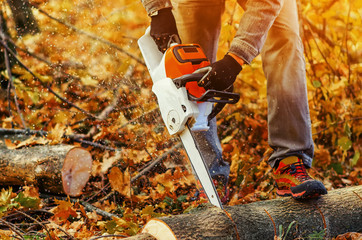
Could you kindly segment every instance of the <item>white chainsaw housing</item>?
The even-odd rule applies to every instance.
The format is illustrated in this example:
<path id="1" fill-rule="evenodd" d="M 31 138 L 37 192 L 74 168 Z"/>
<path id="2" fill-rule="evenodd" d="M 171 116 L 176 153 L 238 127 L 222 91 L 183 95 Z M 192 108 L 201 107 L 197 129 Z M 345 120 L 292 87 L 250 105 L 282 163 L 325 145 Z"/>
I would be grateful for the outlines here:
<path id="1" fill-rule="evenodd" d="M 186 89 L 183 87 L 177 89 L 177 88 L 171 78 L 164 78 L 159 81 L 155 82 L 151 90 L 156 94 L 162 117 L 170 134 L 172 135 L 180 132 L 184 130 L 187 121 L 191 118 L 196 118 L 199 113 L 198 108 L 196 104 L 188 100 Z"/>
<path id="2" fill-rule="evenodd" d="M 177 88 L 172 79 L 167 78 L 166 74 L 164 56 L 158 49 L 150 34 L 150 29 L 148 28 L 145 34 L 137 41 L 146 64 L 151 76 L 153 83 L 152 91 L 156 94 L 162 118 L 168 130 L 171 135 L 177 134 L 181 139 L 196 175 L 204 189 L 210 203 L 220 208 L 223 208 L 214 185 L 208 169 L 193 137 L 190 130 L 195 131 L 204 131 L 209 129 L 208 124 L 208 117 L 212 110 L 212 103 L 208 102 L 197 103 L 188 99 L 188 94 L 185 87 Z"/>
<path id="3" fill-rule="evenodd" d="M 172 79 L 171 79 L 166 76 L 165 65 L 165 56 L 158 50 L 157 46 L 149 33 L 149 27 L 144 35 L 138 41 L 139 46 L 152 79 L 153 83 L 152 90 L 156 95 L 162 118 L 170 134 L 173 135 L 183 131 L 188 120 L 193 119 L 190 126 L 192 131 L 205 131 L 209 129 L 208 124 L 208 115 L 211 113 L 213 104 L 208 102 L 197 103 L 189 100 L 186 88 L 184 87 L 177 88 Z"/>

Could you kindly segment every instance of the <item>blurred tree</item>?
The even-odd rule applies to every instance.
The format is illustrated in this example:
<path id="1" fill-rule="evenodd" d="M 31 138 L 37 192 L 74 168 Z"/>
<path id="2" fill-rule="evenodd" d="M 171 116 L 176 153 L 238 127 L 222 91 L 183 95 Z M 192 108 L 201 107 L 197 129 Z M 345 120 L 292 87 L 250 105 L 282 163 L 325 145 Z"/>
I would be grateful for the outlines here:
<path id="1" fill-rule="evenodd" d="M 15 62 L 15 59 L 9 51 L 5 51 L 4 45 L 5 45 L 14 52 L 16 52 L 16 50 L 14 44 L 10 41 L 8 39 L 10 35 L 9 34 L 5 19 L 2 11 L 0 11 L 0 31 L 1 35 L 0 39 L 1 43 L 0 48 L 0 71 L 6 70 L 5 56 L 5 52 L 7 52 L 8 59 L 10 68 Z M 0 76 L 0 84 L 2 89 L 6 89 L 8 86 L 8 80 L 2 76 Z"/>
<path id="2" fill-rule="evenodd" d="M 39 32 L 39 28 L 37 22 L 34 17 L 28 0 L 7 0 L 12 12 L 13 17 L 15 22 L 17 32 L 19 36 L 23 36 L 27 34 L 34 34 L 38 32 Z"/>
<path id="3" fill-rule="evenodd" d="M 39 28 L 36 19 L 35 19 L 31 9 L 31 6 L 28 0 L 7 0 L 12 13 L 13 19 L 15 23 L 15 26 L 18 36 L 23 36 L 27 34 L 34 34 L 39 32 Z M 7 39 L 11 37 L 10 36 L 7 28 L 6 21 L 2 12 L 1 12 L 0 16 L 1 20 L 1 37 L 2 45 L 6 44 L 13 52 L 16 52 L 15 46 Z M 0 54 L 0 71 L 6 70 L 5 58 L 4 54 Z M 8 86 L 8 80 L 2 77 L 1 76 L 0 81 L 1 88 L 6 89 Z M 8 50 L 8 58 L 10 69 L 15 61 L 10 52 Z M 1 50 L 3 53 L 5 52 L 2 46 Z"/>

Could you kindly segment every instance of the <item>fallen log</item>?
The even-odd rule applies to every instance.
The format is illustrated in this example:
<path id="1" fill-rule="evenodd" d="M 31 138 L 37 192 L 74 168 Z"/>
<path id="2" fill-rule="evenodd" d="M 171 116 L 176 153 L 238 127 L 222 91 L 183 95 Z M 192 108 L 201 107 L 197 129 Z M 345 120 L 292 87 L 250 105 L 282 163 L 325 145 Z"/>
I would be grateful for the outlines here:
<path id="1" fill-rule="evenodd" d="M 225 211 L 215 207 L 206 208 L 195 213 L 152 219 L 144 226 L 142 233 L 148 233 L 158 240 L 187 239 L 209 240 L 254 239 L 274 239 L 274 235 L 287 239 L 302 239 L 307 238 L 312 234 L 317 234 L 322 238 L 331 238 L 347 232 L 362 232 L 362 186 L 357 186 L 334 190 L 319 198 L 305 201 L 297 201 L 291 198 L 286 198 L 263 201 L 242 205 L 225 207 Z M 279 229 L 283 229 L 285 236 L 280 236 Z M 288 234 L 285 234 L 290 225 L 290 230 Z"/>
<path id="2" fill-rule="evenodd" d="M 15 186 L 34 185 L 44 192 L 60 194 L 66 194 L 72 196 L 77 196 L 81 194 L 84 187 L 88 181 L 90 174 L 92 162 L 92 158 L 89 152 L 82 148 L 64 144 L 54 145 L 40 145 L 16 149 L 8 149 L 4 144 L 0 144 L 0 186 Z"/>

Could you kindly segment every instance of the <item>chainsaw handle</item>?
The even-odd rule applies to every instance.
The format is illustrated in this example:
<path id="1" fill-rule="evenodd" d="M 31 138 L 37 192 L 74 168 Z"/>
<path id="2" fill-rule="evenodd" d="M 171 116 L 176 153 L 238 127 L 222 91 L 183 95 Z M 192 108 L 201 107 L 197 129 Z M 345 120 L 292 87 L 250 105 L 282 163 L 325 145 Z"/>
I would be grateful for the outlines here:
<path id="1" fill-rule="evenodd" d="M 184 87 L 188 82 L 192 82 L 196 81 L 197 82 L 205 76 L 205 74 L 200 72 L 201 73 L 198 73 L 186 74 L 174 79 L 173 80 L 177 88 Z"/>
<path id="2" fill-rule="evenodd" d="M 209 74 L 208 73 L 213 69 L 209 66 L 195 70 L 193 73 L 189 74 L 186 74 L 174 79 L 173 80 L 177 88 L 183 87 L 189 82 L 195 82 L 193 81 L 199 82 L 205 77 Z"/>
<path id="3" fill-rule="evenodd" d="M 240 95 L 235 93 L 209 89 L 200 97 L 196 97 L 191 94 L 187 94 L 189 95 L 189 100 L 201 102 L 208 102 L 223 103 L 234 104 L 238 102 L 240 98 Z M 198 73 L 187 74 L 177 78 L 173 79 L 173 81 L 175 84 L 177 88 L 183 87 L 189 82 L 199 81 L 201 79 L 205 76 L 204 72 L 196 72 Z"/>
<path id="4" fill-rule="evenodd" d="M 236 93 L 227 92 L 215 90 L 210 90 L 212 89 L 208 90 L 202 95 L 202 96 L 198 98 L 190 94 L 188 95 L 189 99 L 190 100 L 200 102 L 213 102 L 217 103 L 234 104 L 238 102 L 240 98 L 240 95 Z"/>
<path id="5" fill-rule="evenodd" d="M 238 102 L 240 98 L 240 94 L 225 91 L 221 91 L 209 89 L 200 97 L 196 97 L 189 93 L 188 94 L 188 99 L 197 102 L 212 102 L 216 103 L 208 117 L 208 122 L 212 119 L 223 109 L 226 104 L 234 104 Z M 173 79 L 173 81 L 177 88 L 184 87 L 186 86 L 186 83 L 195 81 L 198 82 L 202 80 L 209 72 L 211 69 L 211 67 L 207 67 L 196 70 L 193 74 L 187 74 L 177 78 Z"/>

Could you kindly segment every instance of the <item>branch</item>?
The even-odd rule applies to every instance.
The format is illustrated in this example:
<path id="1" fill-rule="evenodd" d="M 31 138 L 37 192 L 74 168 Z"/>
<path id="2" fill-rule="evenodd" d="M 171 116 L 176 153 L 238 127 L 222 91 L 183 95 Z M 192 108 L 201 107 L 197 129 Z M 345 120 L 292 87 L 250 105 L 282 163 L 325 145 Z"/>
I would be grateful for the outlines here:
<path id="1" fill-rule="evenodd" d="M 18 129 L 10 129 L 0 128 L 0 135 L 6 135 L 6 134 L 10 135 L 17 134 L 32 135 L 43 136 L 47 136 L 50 132 L 45 131 L 41 130 Z M 117 149 L 97 143 L 85 140 L 79 138 L 78 135 L 63 135 L 62 138 L 67 138 L 73 141 L 90 146 L 106 150 L 113 151 L 117 151 Z"/>
<path id="2" fill-rule="evenodd" d="M 11 223 L 8 222 L 2 219 L 0 219 L 0 222 L 4 223 L 7 226 L 15 233 L 20 236 L 21 239 L 25 239 L 24 238 L 20 231 L 21 231 L 20 229 Z"/>
<path id="3" fill-rule="evenodd" d="M 92 238 L 90 239 L 92 240 L 104 238 L 110 238 L 114 239 L 115 237 L 119 238 L 118 237 L 124 238 L 128 238 L 128 236 L 124 235 L 116 234 L 113 234 L 109 235 L 104 235 Z"/>
<path id="4" fill-rule="evenodd" d="M 46 201 L 51 201 L 51 198 L 57 199 L 65 201 L 71 200 L 69 201 L 73 203 L 78 203 L 84 206 L 85 210 L 89 211 L 90 212 L 95 211 L 97 214 L 102 216 L 108 219 L 113 219 L 111 218 L 115 217 L 119 218 L 119 216 L 115 214 L 109 213 L 100 209 L 96 207 L 91 204 L 84 201 L 80 201 L 77 199 L 65 197 L 61 197 L 47 194 L 40 194 L 40 197 Z"/>
<path id="5" fill-rule="evenodd" d="M 62 232 L 70 239 L 76 239 L 76 238 L 72 236 L 64 230 L 59 226 L 56 228 L 58 229 Z M 60 239 L 62 239 L 61 237 Z"/>
<path id="6" fill-rule="evenodd" d="M 311 35 L 316 46 L 318 50 L 325 62 L 332 72 L 333 72 L 334 76 L 338 76 L 336 77 L 340 78 L 339 74 L 337 74 L 335 70 L 333 68 L 328 61 L 326 57 L 320 48 L 314 35 L 314 33 L 311 28 L 309 24 L 308 25 L 307 24 L 308 28 L 308 29 L 311 34 Z"/>
<path id="7" fill-rule="evenodd" d="M 152 162 L 147 166 L 140 171 L 137 175 L 131 178 L 131 183 L 135 182 L 135 181 L 143 175 L 150 171 L 152 169 L 161 161 L 166 158 L 169 154 L 173 152 L 177 149 L 183 146 L 181 142 L 174 146 L 166 152 L 164 153 Z"/>
<path id="8" fill-rule="evenodd" d="M 34 53 L 29 51 L 30 50 L 24 49 L 22 48 L 17 45 L 12 39 L 7 36 L 5 36 L 6 40 L 10 42 L 12 44 L 19 50 L 36 59 L 47 64 L 49 66 L 60 73 L 65 75 L 70 78 L 75 79 L 79 79 L 79 77 L 77 77 L 66 72 L 62 70 L 59 70 L 57 69 L 63 66 L 63 64 L 55 64 L 51 62 L 46 59 L 39 56 Z"/>
<path id="9" fill-rule="evenodd" d="M 93 119 L 97 119 L 97 117 L 83 109 L 74 104 L 66 99 L 62 97 L 53 90 L 51 88 L 49 85 L 46 85 L 46 87 L 51 93 L 64 102 L 69 105 L 77 109 L 86 115 Z M 34 76 L 36 75 L 31 74 Z"/>
<path id="10" fill-rule="evenodd" d="M 130 53 L 129 53 L 108 40 L 98 37 L 98 36 L 91 33 L 89 33 L 83 30 L 79 29 L 72 25 L 54 17 L 49 14 L 43 10 L 32 4 L 32 6 L 36 8 L 42 13 L 51 19 L 63 25 L 80 34 L 82 34 L 94 40 L 98 41 L 111 47 L 125 54 L 135 60 L 139 63 L 145 66 L 145 64 L 142 60 Z"/>
<path id="11" fill-rule="evenodd" d="M 113 219 L 114 217 L 119 218 L 119 216 L 115 214 L 109 213 L 98 208 L 87 202 L 83 201 L 79 201 L 80 204 L 84 206 L 86 210 L 91 212 L 94 211 L 99 215 L 107 219 Z M 72 200 L 71 198 L 71 201 L 75 202 L 79 202 L 76 200 Z"/>
<path id="12" fill-rule="evenodd" d="M 111 238 L 113 239 L 115 237 L 127 238 L 128 236 L 116 234 L 111 234 L 113 235 L 104 235 L 95 237 L 90 239 L 90 240 L 94 240 L 104 238 Z"/>
<path id="13" fill-rule="evenodd" d="M 12 135 L 17 134 L 32 135 L 45 136 L 49 133 L 47 132 L 42 130 L 38 130 L 22 129 L 12 129 L 0 128 L 0 135 Z"/>
<path id="14" fill-rule="evenodd" d="M 64 135 L 64 138 L 68 138 L 76 142 L 80 142 L 79 143 L 94 147 L 106 150 L 113 151 L 117 151 L 117 149 L 101 144 L 86 140 L 80 139 L 76 137 L 75 137 L 72 135 Z"/>
<path id="15" fill-rule="evenodd" d="M 326 36 L 322 30 L 318 29 L 315 25 L 310 22 L 308 18 L 302 16 L 304 22 L 305 21 L 309 27 L 309 29 L 311 32 L 312 33 L 316 33 L 320 39 L 322 39 L 331 47 L 333 48 L 337 45 L 331 39 Z"/>
<path id="16" fill-rule="evenodd" d="M 84 110 L 71 102 L 60 96 L 60 95 L 53 91 L 49 85 L 46 85 L 45 87 L 54 95 L 64 102 L 77 109 L 80 111 L 93 119 L 97 119 L 94 115 Z M 44 85 L 42 81 L 24 64 L 18 59 L 16 55 L 7 45 L 2 42 L 1 43 L 13 56 L 23 68 L 27 71 L 37 80 L 44 86 Z"/>
<path id="17" fill-rule="evenodd" d="M 326 35 L 323 31 L 316 26 L 307 18 L 302 15 L 300 15 L 302 20 L 303 21 L 307 24 L 309 32 L 313 35 L 313 33 L 316 33 L 318 37 L 324 41 L 329 47 L 333 48 L 337 46 L 337 44 L 327 36 Z M 351 55 L 349 52 L 348 46 L 346 44 L 346 49 L 342 46 L 338 46 L 340 49 L 341 53 L 343 53 L 347 55 L 347 57 L 350 61 L 350 63 L 359 63 L 357 56 Z M 348 19 L 346 25 L 346 29 L 348 26 L 349 19 Z M 349 11 L 351 10 L 350 8 Z"/>
<path id="18" fill-rule="evenodd" d="M 50 233 L 47 227 L 36 219 L 31 216 L 30 215 L 25 213 L 21 211 L 16 210 L 14 211 L 23 215 L 28 218 L 29 218 L 38 224 L 42 227 L 44 228 L 48 235 L 50 239 L 54 239 L 53 238 Z"/>

